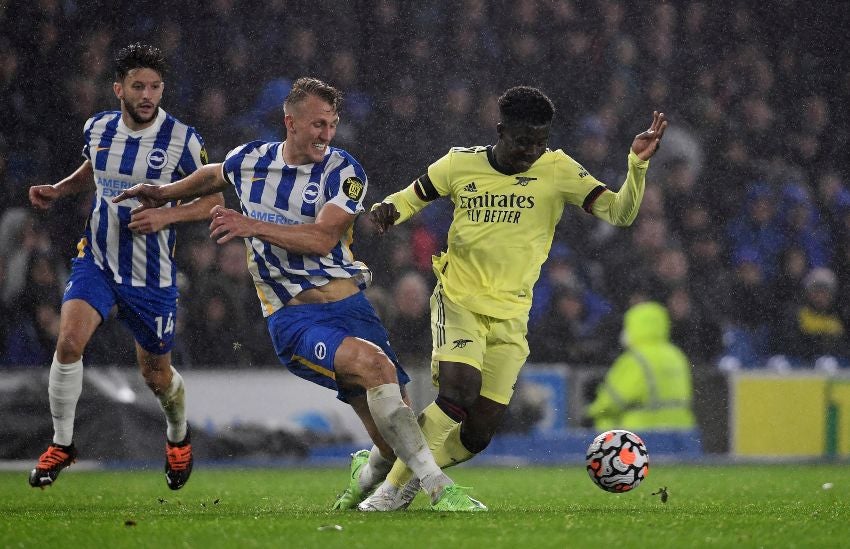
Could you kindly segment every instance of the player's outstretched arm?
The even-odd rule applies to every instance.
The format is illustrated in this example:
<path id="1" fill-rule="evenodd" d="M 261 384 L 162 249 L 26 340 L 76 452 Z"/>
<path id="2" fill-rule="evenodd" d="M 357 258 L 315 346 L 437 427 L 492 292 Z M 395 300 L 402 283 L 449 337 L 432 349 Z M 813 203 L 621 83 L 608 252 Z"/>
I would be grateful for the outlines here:
<path id="1" fill-rule="evenodd" d="M 57 183 L 53 185 L 34 185 L 29 188 L 29 200 L 34 207 L 41 209 L 46 209 L 50 208 L 54 201 L 60 197 L 74 194 L 95 188 L 93 177 L 93 168 L 90 160 L 85 160 L 81 166 L 70 175 Z"/>
<path id="2" fill-rule="evenodd" d="M 210 195 L 221 191 L 228 185 L 222 173 L 222 163 L 205 165 L 188 176 L 176 182 L 164 185 L 140 184 L 126 190 L 112 200 L 115 204 L 130 198 L 136 198 L 141 205 L 130 212 L 134 215 L 151 208 L 157 208 L 170 201 L 175 200 L 193 199 L 202 196 Z"/>
<path id="3" fill-rule="evenodd" d="M 253 219 L 233 210 L 219 206 L 213 207 L 210 237 L 223 244 L 237 237 L 258 239 L 291 252 L 304 255 L 326 256 L 335 247 L 354 222 L 355 216 L 333 204 L 326 204 L 320 211 L 314 223 L 294 225 L 282 225 Z"/>
<path id="4" fill-rule="evenodd" d="M 156 208 L 146 209 L 131 216 L 131 222 L 127 225 L 130 230 L 143 234 L 148 234 L 160 231 L 171 224 L 204 220 L 210 220 L 213 207 L 225 205 L 223 195 L 219 193 L 201 197 L 186 203 L 181 203 L 171 208 Z"/>
<path id="5" fill-rule="evenodd" d="M 653 111 L 653 119 L 649 129 L 635 136 L 630 149 L 642 160 L 649 160 L 655 153 L 659 149 L 661 140 L 667 127 L 667 120 L 663 112 Z"/>

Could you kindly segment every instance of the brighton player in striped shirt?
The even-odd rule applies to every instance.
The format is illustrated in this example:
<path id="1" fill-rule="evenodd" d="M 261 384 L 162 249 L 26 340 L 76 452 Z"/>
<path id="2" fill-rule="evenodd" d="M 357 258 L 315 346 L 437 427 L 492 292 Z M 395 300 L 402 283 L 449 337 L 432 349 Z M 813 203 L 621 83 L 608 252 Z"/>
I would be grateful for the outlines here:
<path id="1" fill-rule="evenodd" d="M 520 371 L 529 353 L 526 335 L 533 288 L 551 246 L 556 225 L 569 204 L 616 226 L 629 226 L 636 218 L 643 196 L 649 160 L 656 151 L 667 125 L 664 113 L 654 112 L 650 128 L 635 137 L 627 157 L 628 174 L 619 192 L 613 192 L 562 151 L 547 149 L 554 108 L 549 98 L 536 88 L 520 86 L 509 89 L 499 99 L 500 121 L 497 125 L 498 141 L 494 146 L 456 147 L 428 167 L 427 172 L 407 187 L 373 206 L 370 217 L 381 233 L 407 220 L 437 198 L 448 195 L 454 203 L 454 217 L 448 233 L 448 250 L 433 260 L 437 284 L 431 300 L 432 344 L 432 377 L 438 385 L 438 398 L 421 413 L 420 424 L 440 466 L 449 466 L 464 462 L 485 449 L 501 422 Z M 360 505 L 362 510 L 389 511 L 407 508 L 419 489 L 417 481 L 401 463 L 395 465 L 384 483 Z"/>
<path id="2" fill-rule="evenodd" d="M 193 466 L 189 427 L 186 420 L 184 382 L 171 363 L 177 300 L 176 271 L 173 259 L 175 236 L 173 223 L 209 219 L 211 208 L 224 203 L 220 193 L 184 204 L 173 202 L 164 208 L 131 215 L 131 205 L 116 206 L 111 200 L 123 190 L 144 180 L 164 185 L 195 172 L 207 161 L 203 141 L 195 130 L 172 117 L 159 107 L 164 88 L 165 62 L 160 49 L 137 42 L 121 49 L 116 58 L 114 91 L 122 110 L 98 113 L 84 124 L 83 164 L 69 176 L 54 185 L 39 185 L 29 188 L 30 203 L 44 210 L 61 197 L 94 190 L 94 201 L 63 298 L 57 346 L 49 376 L 49 400 L 54 429 L 53 441 L 29 475 L 30 486 L 43 488 L 55 482 L 61 470 L 73 463 L 78 453 L 73 442 L 75 409 L 83 386 L 83 352 L 98 326 L 105 320 L 115 304 L 119 318 L 134 335 L 137 359 L 144 379 L 158 399 L 166 417 L 166 482 L 170 489 L 179 489 L 187 482 Z"/>
<path id="3" fill-rule="evenodd" d="M 371 281 L 369 268 L 354 259 L 350 248 L 353 222 L 362 209 L 368 180 L 363 169 L 348 152 L 330 146 L 339 122 L 340 91 L 315 78 L 299 78 L 284 102 L 284 121 L 288 135 L 285 142 L 251 142 L 233 149 L 222 164 L 209 164 L 188 177 L 166 186 L 140 185 L 126 191 L 115 199 L 138 198 L 141 212 L 170 200 L 200 196 L 233 186 L 241 203 L 242 213 L 218 206 L 214 211 L 210 235 L 220 243 L 243 237 L 247 247 L 249 267 L 278 357 L 293 373 L 337 392 L 337 398 L 351 405 L 362 421 L 375 445 L 352 456 L 351 484 L 333 507 L 351 510 L 384 478 L 398 455 L 415 472 L 436 510 L 471 511 L 486 509 L 455 484 L 437 467 L 402 388 L 408 379 L 389 344 L 385 329 L 362 292 Z"/>

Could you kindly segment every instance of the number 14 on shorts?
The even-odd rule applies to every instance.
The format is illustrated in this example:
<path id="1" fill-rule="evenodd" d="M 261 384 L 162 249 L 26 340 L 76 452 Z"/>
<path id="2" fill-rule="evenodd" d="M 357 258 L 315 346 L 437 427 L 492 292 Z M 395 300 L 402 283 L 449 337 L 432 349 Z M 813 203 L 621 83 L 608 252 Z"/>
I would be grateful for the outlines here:
<path id="1" fill-rule="evenodd" d="M 168 313 L 167 319 L 161 316 L 155 318 L 156 325 L 157 331 L 157 338 L 158 336 L 161 340 L 165 334 L 173 333 L 174 329 L 174 317 L 172 313 Z"/>

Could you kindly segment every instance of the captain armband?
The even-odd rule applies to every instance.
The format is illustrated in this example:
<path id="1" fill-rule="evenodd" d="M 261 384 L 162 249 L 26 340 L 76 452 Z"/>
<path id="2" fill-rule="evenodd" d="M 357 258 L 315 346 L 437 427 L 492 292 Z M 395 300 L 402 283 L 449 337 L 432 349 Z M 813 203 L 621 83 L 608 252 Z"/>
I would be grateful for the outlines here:
<path id="1" fill-rule="evenodd" d="M 435 200 L 441 196 L 436 189 L 427 173 L 425 173 L 411 183 L 418 198 L 423 201 L 428 202 Z"/>
<path id="2" fill-rule="evenodd" d="M 586 212 L 592 214 L 593 205 L 596 200 L 607 188 L 605 185 L 598 185 L 587 195 L 582 205 L 582 209 Z"/>

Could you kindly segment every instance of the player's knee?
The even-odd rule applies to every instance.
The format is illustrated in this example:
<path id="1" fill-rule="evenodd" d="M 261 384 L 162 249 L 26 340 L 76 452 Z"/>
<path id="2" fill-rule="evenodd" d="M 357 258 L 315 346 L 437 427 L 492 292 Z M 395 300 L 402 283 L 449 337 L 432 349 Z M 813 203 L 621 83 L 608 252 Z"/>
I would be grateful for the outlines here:
<path id="1" fill-rule="evenodd" d="M 364 363 L 364 367 L 374 374 L 379 384 L 394 383 L 398 383 L 395 366 L 386 354 L 379 348 L 375 347 L 368 355 Z"/>
<path id="2" fill-rule="evenodd" d="M 476 454 L 485 450 L 491 441 L 495 433 L 495 427 L 491 428 L 472 425 L 465 425 L 460 434 L 460 440 L 464 447 L 470 452 Z"/>
<path id="3" fill-rule="evenodd" d="M 388 383 L 397 383 L 396 369 L 389 357 L 377 346 L 362 341 L 352 359 L 346 364 L 337 367 L 337 373 L 342 375 L 344 380 L 368 389 L 380 385 Z"/>
<path id="4" fill-rule="evenodd" d="M 507 406 L 482 397 L 470 411 L 470 415 L 463 424 L 460 435 L 462 444 L 472 453 L 481 453 L 490 443 L 502 422 Z"/>
<path id="5" fill-rule="evenodd" d="M 86 345 L 86 342 L 73 334 L 64 334 L 57 339 L 56 353 L 58 361 L 63 364 L 68 364 L 73 363 L 81 359 Z"/>
<path id="6" fill-rule="evenodd" d="M 148 387 L 156 396 L 167 392 L 171 383 L 171 371 L 166 372 L 164 371 L 146 368 L 142 372 L 143 379 Z"/>

